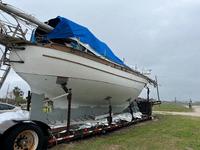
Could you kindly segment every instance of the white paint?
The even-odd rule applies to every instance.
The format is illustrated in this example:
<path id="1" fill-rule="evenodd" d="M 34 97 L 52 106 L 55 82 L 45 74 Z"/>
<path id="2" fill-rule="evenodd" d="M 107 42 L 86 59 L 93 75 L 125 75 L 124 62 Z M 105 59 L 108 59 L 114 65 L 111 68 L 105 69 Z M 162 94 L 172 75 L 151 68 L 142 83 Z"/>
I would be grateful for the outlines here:
<path id="1" fill-rule="evenodd" d="M 9 112 L 1 113 L 0 116 L 0 124 L 6 121 L 11 120 L 28 120 L 29 118 L 29 112 L 28 111 L 18 110 L 19 111 Z"/>
<path id="2" fill-rule="evenodd" d="M 146 79 L 112 67 L 75 55 L 70 53 L 42 47 L 36 46 L 26 46 L 26 50 L 22 51 L 17 51 L 18 55 L 26 62 L 24 64 L 14 63 L 11 64 L 13 68 L 22 78 L 28 82 L 31 88 L 32 92 L 40 94 L 44 93 L 46 97 L 51 98 L 56 97 L 60 95 L 65 94 L 63 90 L 60 85 L 56 84 L 57 76 L 68 77 L 67 87 L 72 89 L 73 96 L 72 97 L 72 108 L 78 108 L 79 106 L 102 107 L 106 107 L 107 110 L 108 101 L 104 100 L 108 96 L 112 97 L 111 103 L 113 107 L 119 107 L 120 111 L 129 104 L 125 101 L 130 98 L 135 99 L 139 95 L 141 91 L 147 83 Z M 59 108 L 67 108 L 67 102 L 64 97 L 59 100 L 54 101 L 55 106 Z M 11 60 L 15 60 L 19 59 L 15 52 L 12 52 L 10 56 Z M 61 59 L 57 59 L 46 57 L 43 55 L 55 57 Z"/>

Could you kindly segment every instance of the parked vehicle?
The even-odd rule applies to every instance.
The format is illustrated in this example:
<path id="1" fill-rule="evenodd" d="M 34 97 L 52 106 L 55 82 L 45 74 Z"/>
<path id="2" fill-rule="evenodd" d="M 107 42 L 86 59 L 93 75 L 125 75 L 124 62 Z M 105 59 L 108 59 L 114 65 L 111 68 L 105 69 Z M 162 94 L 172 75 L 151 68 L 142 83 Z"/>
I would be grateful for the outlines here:
<path id="1" fill-rule="evenodd" d="M 14 105 L 13 105 L 6 103 L 0 103 L 0 113 L 11 112 L 15 112 L 21 110 L 21 108 Z"/>

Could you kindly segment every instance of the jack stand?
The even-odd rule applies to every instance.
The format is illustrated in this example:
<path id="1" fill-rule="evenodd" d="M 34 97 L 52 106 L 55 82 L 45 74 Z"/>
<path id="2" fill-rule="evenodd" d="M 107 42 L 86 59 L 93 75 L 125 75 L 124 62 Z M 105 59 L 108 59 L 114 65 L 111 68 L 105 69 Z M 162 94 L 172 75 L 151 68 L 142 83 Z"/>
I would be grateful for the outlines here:
<path id="1" fill-rule="evenodd" d="M 127 101 L 129 102 L 129 107 L 128 105 L 130 113 L 132 117 L 131 121 L 135 120 L 134 119 L 132 106 L 131 99 L 130 97 Z"/>
<path id="2" fill-rule="evenodd" d="M 68 108 L 67 121 L 67 133 L 69 136 L 70 132 L 70 125 L 71 111 L 71 102 L 72 96 L 71 89 L 69 89 L 69 92 L 67 93 L 69 93 L 67 97 L 68 101 Z"/>
<path id="3" fill-rule="evenodd" d="M 66 93 L 68 93 L 67 97 L 68 103 L 67 119 L 67 135 L 70 135 L 70 125 L 71 111 L 71 106 L 72 94 L 71 89 L 69 89 L 66 87 L 67 83 L 65 82 L 66 83 L 62 83 L 61 86 Z"/>
<path id="4" fill-rule="evenodd" d="M 112 123 L 112 107 L 110 103 L 109 107 L 109 111 L 108 124 L 111 125 Z"/>
<path id="5" fill-rule="evenodd" d="M 152 114 L 152 102 L 150 102 L 150 98 L 149 97 L 150 91 L 149 87 L 145 87 L 147 88 L 147 100 L 150 104 L 149 103 L 150 107 L 149 110 L 150 108 L 148 115 L 151 116 Z"/>
<path id="6" fill-rule="evenodd" d="M 28 91 L 28 96 L 26 97 L 27 101 L 27 111 L 30 111 L 30 107 L 31 99 L 31 93 L 32 92 Z"/>
<path id="7" fill-rule="evenodd" d="M 149 87 L 145 87 L 147 88 L 147 101 L 151 100 L 149 98 L 150 91 Z"/>
<path id="8" fill-rule="evenodd" d="M 105 100 L 107 100 L 109 103 L 109 108 L 108 106 L 109 112 L 109 116 L 107 118 L 108 124 L 111 125 L 112 123 L 112 112 L 111 99 L 113 97 L 106 97 Z"/>

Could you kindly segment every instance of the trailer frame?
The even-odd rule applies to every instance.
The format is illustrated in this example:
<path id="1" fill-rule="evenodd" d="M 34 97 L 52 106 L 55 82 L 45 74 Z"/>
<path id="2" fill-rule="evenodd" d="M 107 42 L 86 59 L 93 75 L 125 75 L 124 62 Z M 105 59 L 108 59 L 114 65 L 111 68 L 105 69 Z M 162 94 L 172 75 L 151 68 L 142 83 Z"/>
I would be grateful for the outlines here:
<path id="1" fill-rule="evenodd" d="M 131 108 L 132 103 L 128 100 L 129 104 L 128 109 L 132 116 L 132 120 L 130 122 L 123 120 L 112 121 L 112 109 L 110 106 L 110 102 L 108 104 L 108 108 L 109 116 L 107 119 L 108 123 L 106 124 L 97 124 L 94 126 L 88 128 L 76 129 L 72 129 L 70 125 L 70 112 L 71 106 L 72 90 L 67 88 L 65 84 L 61 84 L 61 86 L 66 93 L 67 94 L 68 106 L 67 121 L 67 125 L 65 125 L 58 127 L 50 127 L 47 122 L 45 122 L 44 118 L 42 115 L 41 111 L 37 111 L 42 108 L 41 105 L 44 99 L 44 95 L 40 95 L 28 92 L 27 103 L 27 110 L 29 110 L 33 113 L 30 118 L 30 120 L 10 120 L 3 122 L 5 123 L 0 124 L 0 139 L 5 139 L 8 134 L 15 129 L 19 127 L 30 125 L 40 128 L 43 133 L 45 140 L 42 142 L 46 143 L 45 147 L 42 148 L 45 149 L 61 143 L 64 143 L 83 139 L 97 135 L 101 135 L 109 133 L 141 122 L 147 121 L 152 119 L 152 106 L 155 105 L 161 104 L 161 101 L 150 101 L 148 96 L 147 95 L 147 99 L 136 99 L 135 101 L 139 106 L 140 112 L 142 112 L 142 118 L 134 118 L 133 115 L 133 111 Z M 30 103 L 32 106 L 31 110 L 30 108 Z M 0 140 L 1 143 L 3 141 L 1 140 Z M 109 100 L 110 101 L 110 97 Z"/>

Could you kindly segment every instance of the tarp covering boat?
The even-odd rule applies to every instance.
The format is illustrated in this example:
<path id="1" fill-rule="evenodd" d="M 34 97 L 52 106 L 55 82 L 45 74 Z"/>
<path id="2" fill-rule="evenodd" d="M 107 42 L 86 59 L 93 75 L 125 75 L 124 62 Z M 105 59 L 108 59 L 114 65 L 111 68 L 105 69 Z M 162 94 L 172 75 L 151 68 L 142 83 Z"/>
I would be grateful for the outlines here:
<path id="1" fill-rule="evenodd" d="M 109 60 L 118 64 L 125 66 L 125 65 L 122 60 L 119 59 L 105 43 L 101 41 L 92 34 L 89 30 L 89 29 L 74 22 L 62 17 L 58 16 L 59 17 L 49 20 L 48 24 L 54 27 L 54 28 L 51 32 L 47 34 L 45 38 L 48 40 L 55 39 L 59 39 L 76 38 L 82 42 L 82 43 L 87 44 L 95 51 L 102 56 L 103 56 Z"/>

